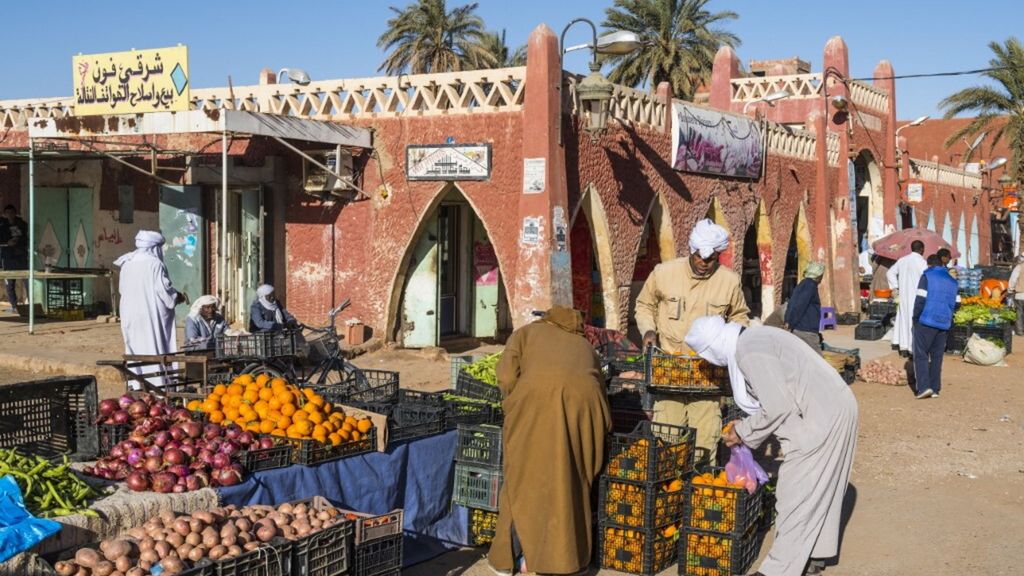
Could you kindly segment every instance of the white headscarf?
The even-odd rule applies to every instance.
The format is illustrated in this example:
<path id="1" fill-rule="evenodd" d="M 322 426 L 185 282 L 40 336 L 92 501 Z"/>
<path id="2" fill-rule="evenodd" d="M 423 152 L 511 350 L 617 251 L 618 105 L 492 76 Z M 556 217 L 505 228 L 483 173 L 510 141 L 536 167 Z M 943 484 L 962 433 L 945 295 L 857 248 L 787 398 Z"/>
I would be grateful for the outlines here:
<path id="1" fill-rule="evenodd" d="M 163 261 L 163 256 L 162 247 L 165 242 L 163 235 L 156 231 L 140 230 L 135 237 L 136 250 L 125 254 L 114 261 L 114 265 L 120 267 L 125 263 L 129 261 L 136 256 L 142 254 L 149 254 Z"/>
<path id="2" fill-rule="evenodd" d="M 739 368 L 736 353 L 738 341 L 743 326 L 735 323 L 727 323 L 719 316 L 705 316 L 695 320 L 685 338 L 686 344 L 703 358 L 714 365 L 728 367 L 731 387 L 736 405 L 749 415 L 759 412 L 761 407 L 758 401 L 750 397 L 747 391 L 745 378 Z"/>
<path id="3" fill-rule="evenodd" d="M 202 308 L 208 305 L 214 305 L 218 307 L 220 306 L 220 300 L 216 296 L 210 295 L 203 295 L 194 301 L 191 306 L 188 316 L 195 318 L 201 318 L 200 313 Z"/>
<path id="4" fill-rule="evenodd" d="M 275 323 L 284 325 L 284 317 L 279 305 L 276 301 L 272 302 L 266 298 L 275 291 L 272 285 L 264 284 L 257 288 L 256 292 L 258 297 L 258 300 L 262 307 L 275 312 Z"/>
<path id="5" fill-rule="evenodd" d="M 728 248 L 729 236 L 727 231 L 722 227 L 715 224 L 709 219 L 703 219 L 696 224 L 689 237 L 689 247 L 691 253 L 699 253 L 700 257 L 705 259 L 717 252 L 723 252 Z"/>

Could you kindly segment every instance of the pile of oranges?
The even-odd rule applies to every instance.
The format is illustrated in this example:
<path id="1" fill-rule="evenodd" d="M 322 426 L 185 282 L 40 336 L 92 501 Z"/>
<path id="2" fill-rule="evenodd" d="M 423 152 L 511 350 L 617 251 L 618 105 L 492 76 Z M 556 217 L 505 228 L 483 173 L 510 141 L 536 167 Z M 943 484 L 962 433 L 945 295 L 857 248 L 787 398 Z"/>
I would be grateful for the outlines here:
<path id="1" fill-rule="evenodd" d="M 335 446 L 361 440 L 374 427 L 370 419 L 347 416 L 340 407 L 335 407 L 311 389 L 297 387 L 280 378 L 272 378 L 265 374 L 254 377 L 248 374 L 235 377 L 230 384 L 218 384 L 204 400 L 193 400 L 186 405 L 189 410 L 207 413 L 210 422 L 220 424 L 234 423 L 250 432 L 298 440 L 313 440 Z"/>

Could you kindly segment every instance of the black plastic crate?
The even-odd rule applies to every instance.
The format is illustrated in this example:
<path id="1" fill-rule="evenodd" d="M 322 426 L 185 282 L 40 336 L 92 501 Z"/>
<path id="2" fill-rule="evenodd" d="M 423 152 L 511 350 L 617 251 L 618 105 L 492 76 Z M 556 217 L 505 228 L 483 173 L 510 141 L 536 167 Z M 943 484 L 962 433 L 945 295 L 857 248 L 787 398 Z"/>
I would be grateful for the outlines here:
<path id="1" fill-rule="evenodd" d="M 503 479 L 501 467 L 491 467 L 455 462 L 454 483 L 452 501 L 465 507 L 494 511 L 498 511 L 498 498 Z"/>
<path id="2" fill-rule="evenodd" d="M 946 353 L 960 355 L 965 351 L 967 343 L 972 333 L 972 327 L 965 325 L 953 325 L 947 333 L 946 348 Z"/>
<path id="3" fill-rule="evenodd" d="M 686 484 L 685 509 L 685 525 L 688 530 L 737 536 L 744 534 L 757 524 L 761 516 L 763 487 L 759 486 L 752 495 L 743 487 L 715 485 L 714 480 L 705 481 L 701 475 L 696 475 Z M 713 478 L 717 477 L 724 469 L 716 467 L 708 467 L 703 471 L 711 474 Z"/>
<path id="4" fill-rule="evenodd" d="M 254 449 L 239 452 L 235 457 L 248 475 L 256 472 L 286 467 L 290 465 L 292 460 L 292 444 L 275 438 L 276 445 L 265 449 Z"/>
<path id="5" fill-rule="evenodd" d="M 646 576 L 652 576 L 658 574 L 676 561 L 679 549 L 677 542 L 679 537 L 678 528 L 672 525 L 665 527 L 642 529 L 603 524 L 598 524 L 597 553 L 600 568 Z"/>
<path id="6" fill-rule="evenodd" d="M 192 568 L 187 569 L 177 575 L 179 576 L 213 576 L 215 573 L 215 568 L 212 562 L 206 559 L 202 559 L 194 564 Z"/>
<path id="7" fill-rule="evenodd" d="M 600 352 L 602 364 L 606 371 L 609 384 L 609 398 L 615 392 L 626 390 L 636 390 L 641 392 L 645 391 L 647 374 L 646 369 L 647 359 L 645 354 L 638 350 L 625 349 L 619 346 L 610 345 L 603 347 Z"/>
<path id="8" fill-rule="evenodd" d="M 890 324 L 898 309 L 898 304 L 887 300 L 873 300 L 868 305 L 868 313 L 870 318 L 880 320 L 886 325 Z"/>
<path id="9" fill-rule="evenodd" d="M 722 410 L 722 422 L 723 426 L 728 423 L 744 419 L 749 415 L 740 408 L 730 400 L 723 405 Z"/>
<path id="10" fill-rule="evenodd" d="M 463 370 L 458 375 L 456 382 L 455 391 L 460 395 L 496 403 L 501 402 L 502 398 L 500 388 L 478 380 L 467 373 Z"/>
<path id="11" fill-rule="evenodd" d="M 745 574 L 758 555 L 763 535 L 759 530 L 752 530 L 743 536 L 728 536 L 695 532 L 686 533 L 680 538 L 678 575 L 683 576 L 733 576 L 737 574 Z"/>
<path id="12" fill-rule="evenodd" d="M 600 522 L 630 527 L 649 528 L 661 527 L 671 524 L 679 527 L 683 518 L 685 492 L 683 479 L 678 479 L 662 482 L 635 483 L 603 477 L 600 479 L 598 517 Z"/>
<path id="13" fill-rule="evenodd" d="M 282 538 L 276 538 L 267 545 L 255 550 L 244 553 L 236 557 L 220 560 L 214 562 L 214 575 L 219 576 L 290 576 L 293 546 L 291 542 Z"/>
<path id="14" fill-rule="evenodd" d="M 609 449 L 606 464 L 606 473 L 609 477 L 638 482 L 656 482 L 680 477 L 693 469 L 695 432 L 693 428 L 647 421 L 641 421 L 632 432 L 625 434 L 613 433 L 608 441 Z"/>
<path id="15" fill-rule="evenodd" d="M 354 522 L 355 528 L 355 543 L 359 545 L 372 541 L 402 534 L 404 513 L 402 509 L 396 509 L 384 514 L 372 514 L 341 509 L 341 513 Z"/>
<path id="16" fill-rule="evenodd" d="M 668 354 L 652 349 L 647 365 L 647 383 L 652 390 L 663 392 L 692 394 L 721 395 L 729 386 L 729 377 L 727 367 L 716 366 L 697 356 Z"/>
<path id="17" fill-rule="evenodd" d="M 327 443 L 323 443 L 313 439 L 294 439 L 282 437 L 272 437 L 291 446 L 292 463 L 308 466 L 314 465 L 347 457 L 372 452 L 377 449 L 376 427 L 372 429 L 357 441 L 349 441 L 337 446 Z"/>
<path id="18" fill-rule="evenodd" d="M 837 369 L 847 384 L 852 384 L 855 380 L 858 372 L 861 366 L 860 352 L 860 348 L 847 349 L 831 346 L 822 341 L 822 352 L 848 356 L 847 360 L 842 369 Z"/>
<path id="19" fill-rule="evenodd" d="M 396 574 L 401 570 L 403 557 L 403 538 L 402 534 L 398 534 L 358 544 L 355 547 L 353 576 L 379 576 Z"/>
<path id="20" fill-rule="evenodd" d="M 450 430 L 456 428 L 461 424 L 472 425 L 499 422 L 500 409 L 496 408 L 492 403 L 484 400 L 461 397 L 446 393 L 442 395 L 446 411 L 446 428 Z"/>
<path id="21" fill-rule="evenodd" d="M 9 449 L 17 448 L 29 454 L 52 458 L 65 455 L 74 460 L 91 460 L 97 457 L 99 448 L 97 430 L 94 424 L 98 406 L 96 382 L 94 376 L 72 376 L 10 384 L 0 386 L 0 448 Z"/>
<path id="22" fill-rule="evenodd" d="M 128 424 L 97 424 L 97 434 L 99 450 L 98 456 L 107 456 L 112 448 L 122 441 L 127 440 L 133 429 L 132 425 Z"/>
<path id="23" fill-rule="evenodd" d="M 456 455 L 455 460 L 459 462 L 496 467 L 501 467 L 503 460 L 502 427 L 488 424 L 481 425 L 462 425 L 458 426 Z"/>
<path id="24" fill-rule="evenodd" d="M 291 330 L 283 331 L 261 332 L 250 334 L 229 336 L 224 334 L 215 335 L 214 346 L 214 356 L 218 359 L 261 359 L 291 356 L 296 356 L 299 332 Z"/>
<path id="25" fill-rule="evenodd" d="M 469 544 L 474 547 L 483 546 L 491 543 L 494 539 L 498 517 L 498 512 L 479 509 L 468 509 L 469 521 Z"/>
<path id="26" fill-rule="evenodd" d="M 636 429 L 637 425 L 642 422 L 651 420 L 651 412 L 637 409 L 625 409 L 613 407 L 611 409 L 612 429 L 613 433 L 620 434 L 629 433 Z"/>
<path id="27" fill-rule="evenodd" d="M 880 320 L 874 319 L 869 319 L 861 322 L 855 329 L 855 339 L 860 340 L 873 341 L 881 339 L 886 334 L 886 328 Z"/>
<path id="28" fill-rule="evenodd" d="M 1006 351 L 1007 355 L 1012 353 L 1013 325 L 1008 323 L 989 326 L 987 325 L 971 325 L 972 335 L 976 335 L 983 339 L 991 341 L 1003 347 Z"/>
<path id="29" fill-rule="evenodd" d="M 641 380 L 629 380 L 613 377 L 609 381 L 606 392 L 610 408 L 633 410 L 651 410 L 653 406 L 653 400 L 646 384 Z"/>
<path id="30" fill-rule="evenodd" d="M 351 552 L 354 542 L 354 521 L 345 521 L 325 529 L 320 530 L 294 540 L 290 576 L 341 576 L 347 574 L 350 568 Z M 291 504 L 305 503 L 320 511 L 333 508 L 327 500 L 321 497 L 315 497 L 311 499 L 295 502 Z"/>
<path id="31" fill-rule="evenodd" d="M 364 370 L 360 369 L 355 372 L 345 381 L 337 384 L 309 386 L 328 401 L 335 404 L 370 403 L 392 403 L 397 401 L 400 385 L 400 376 L 398 372 L 382 370 Z"/>
<path id="32" fill-rule="evenodd" d="M 399 402 L 393 406 L 390 412 L 388 422 L 388 443 L 423 437 L 441 433 L 445 431 L 445 409 L 443 405 L 410 400 L 400 397 Z"/>

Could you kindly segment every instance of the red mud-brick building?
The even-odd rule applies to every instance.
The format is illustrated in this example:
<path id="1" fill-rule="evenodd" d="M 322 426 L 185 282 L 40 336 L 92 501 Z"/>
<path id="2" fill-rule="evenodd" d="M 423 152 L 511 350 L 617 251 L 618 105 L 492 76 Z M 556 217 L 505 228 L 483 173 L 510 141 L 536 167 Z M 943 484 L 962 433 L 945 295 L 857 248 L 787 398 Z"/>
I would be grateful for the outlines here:
<path id="1" fill-rule="evenodd" d="M 231 320 L 243 323 L 254 288 L 265 280 L 275 285 L 293 314 L 313 325 L 344 297 L 353 299 L 342 320 L 359 319 L 375 336 L 411 347 L 433 346 L 452 336 L 495 337 L 531 320 L 531 311 L 561 304 L 583 309 L 593 324 L 627 331 L 637 291 L 655 264 L 687 253 L 687 236 L 697 220 L 708 216 L 731 230 L 733 242 L 724 262 L 742 275 L 748 302 L 763 317 L 786 299 L 806 261 L 819 260 L 829 264 L 822 299 L 840 312 L 859 311 L 857 247 L 904 226 L 949 223 L 953 241 L 974 247 L 973 262 L 987 263 L 989 201 L 978 175 L 910 156 L 897 144 L 893 71 L 887 61 L 877 65 L 874 83 L 849 80 L 847 47 L 839 37 L 825 45 L 823 72 L 813 72 L 799 59 L 757 62 L 744 74 L 733 51 L 724 47 L 717 56 L 705 104 L 685 103 L 733 124 L 754 118 L 763 135 L 763 166 L 755 177 L 735 178 L 673 169 L 673 111 L 678 104 L 665 84 L 649 93 L 615 85 L 606 130 L 594 136 L 587 132 L 576 89 L 580 78 L 561 71 L 556 34 L 543 25 L 531 34 L 526 67 L 426 75 L 317 81 L 305 86 L 277 84 L 274 73 L 264 72 L 259 85 L 192 90 L 192 107 L 212 120 L 221 109 L 243 111 L 255 117 L 286 117 L 339 125 L 372 134 L 371 144 L 338 149 L 311 141 L 282 142 L 256 134 L 232 133 L 228 143 L 228 197 L 221 196 L 223 134 L 124 135 L 124 120 L 86 129 L 84 118 L 75 128 L 89 145 L 70 139 L 62 147 L 36 142 L 37 250 L 64 255 L 68 265 L 109 267 L 140 228 L 163 229 L 176 253 L 171 280 L 196 292 L 221 292 Z M 28 213 L 26 156 L 30 132 L 59 119 L 66 134 L 74 109 L 67 101 L 0 101 L 0 194 Z M 293 147 L 345 170 L 360 193 L 336 192 Z M 104 148 L 113 137 L 149 147 L 144 154 Z M 784 88 L 791 96 L 770 106 L 761 99 Z M 91 298 L 107 302 L 112 297 L 97 282 Z M 919 184 L 920 196 L 906 197 L 909 183 Z M 96 157 L 95 149 L 104 149 L 119 158 Z M 157 173 L 159 181 L 125 165 Z M 55 201 L 40 205 L 40 189 Z M 899 134 L 912 140 L 914 127 Z"/>

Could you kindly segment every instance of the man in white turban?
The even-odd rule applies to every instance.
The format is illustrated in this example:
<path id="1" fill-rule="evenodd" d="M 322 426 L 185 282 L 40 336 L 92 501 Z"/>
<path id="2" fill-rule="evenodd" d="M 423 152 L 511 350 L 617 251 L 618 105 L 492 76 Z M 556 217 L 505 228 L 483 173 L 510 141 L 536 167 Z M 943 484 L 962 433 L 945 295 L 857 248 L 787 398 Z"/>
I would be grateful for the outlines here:
<path id="1" fill-rule="evenodd" d="M 173 288 L 164 262 L 162 248 L 165 238 L 158 232 L 142 230 L 135 237 L 136 250 L 126 254 L 115 260 L 114 265 L 120 268 L 119 288 L 121 324 L 125 347 L 125 354 L 136 355 L 156 355 L 176 353 L 175 306 L 187 301 L 187 296 Z M 162 380 L 158 378 L 149 378 L 153 385 L 162 385 Z M 155 366 L 149 370 L 139 369 L 138 374 L 155 371 L 159 368 Z"/>
<path id="2" fill-rule="evenodd" d="M 726 323 L 719 315 L 695 319 L 685 342 L 702 357 L 713 364 L 728 367 L 735 403 L 749 415 L 722 433 L 728 447 L 743 444 L 755 450 L 772 434 L 780 441 L 783 460 L 778 475 L 776 510 L 776 532 L 773 545 L 754 576 L 798 576 L 822 573 L 825 559 L 837 556 L 842 506 L 849 479 L 857 437 L 858 407 L 854 396 L 840 376 L 823 358 L 796 336 L 780 329 L 768 327 L 745 328 L 733 323 Z"/>
<path id="3" fill-rule="evenodd" d="M 690 256 L 661 263 L 652 271 L 637 299 L 635 319 L 645 345 L 653 345 L 670 354 L 693 354 L 683 340 L 694 320 L 705 315 L 717 315 L 732 322 L 747 325 L 749 310 L 743 297 L 739 275 L 719 266 L 719 257 L 729 247 L 729 236 L 725 229 L 706 219 L 698 222 L 689 237 Z M 700 452 L 714 462 L 721 429 L 721 415 L 718 397 L 659 394 L 654 397 L 654 419 L 659 422 L 678 425 L 687 424 L 697 430 L 696 445 Z"/>
<path id="4" fill-rule="evenodd" d="M 218 311 L 220 300 L 214 295 L 203 295 L 195 300 L 192 304 L 184 325 L 185 347 L 190 350 L 205 350 L 214 348 L 216 336 L 225 333 L 226 325 L 224 318 Z"/>
<path id="5" fill-rule="evenodd" d="M 257 288 L 257 299 L 250 305 L 250 313 L 249 332 L 255 332 L 280 331 L 295 325 L 296 320 L 281 304 L 277 298 L 273 285 L 263 284 Z"/>

